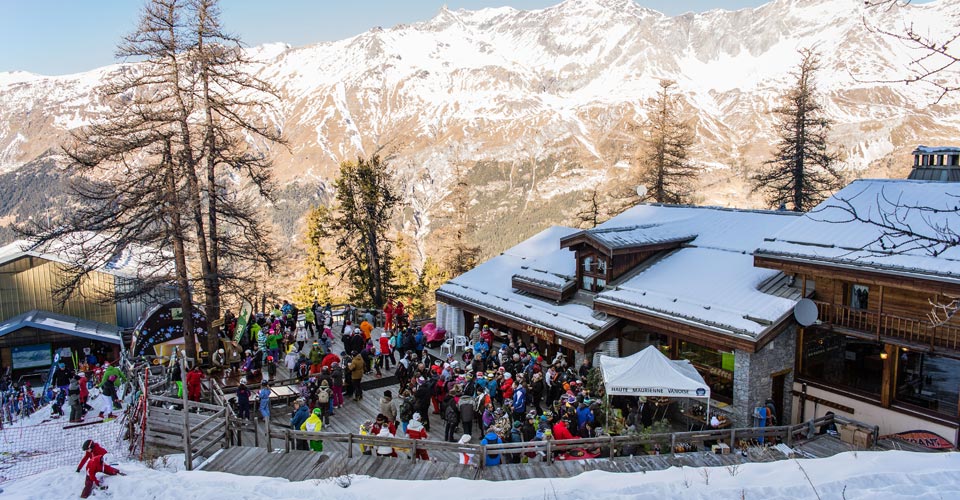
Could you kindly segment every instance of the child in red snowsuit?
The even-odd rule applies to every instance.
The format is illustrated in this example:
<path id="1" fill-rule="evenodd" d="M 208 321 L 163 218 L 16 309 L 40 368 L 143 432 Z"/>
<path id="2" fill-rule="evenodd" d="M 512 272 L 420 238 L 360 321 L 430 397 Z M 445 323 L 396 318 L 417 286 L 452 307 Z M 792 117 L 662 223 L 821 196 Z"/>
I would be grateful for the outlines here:
<path id="1" fill-rule="evenodd" d="M 85 453 L 81 461 L 76 470 L 78 473 L 86 463 L 87 475 L 84 488 L 81 494 L 81 498 L 87 498 L 91 493 L 94 486 L 100 486 L 101 482 L 96 475 L 99 472 L 109 475 L 124 475 L 123 473 L 108 464 L 104 463 L 103 458 L 107 451 L 97 443 L 91 440 L 88 440 L 83 443 L 82 448 Z"/>
<path id="2" fill-rule="evenodd" d="M 201 382 L 204 377 L 203 373 L 198 366 L 187 373 L 186 381 L 188 396 L 188 400 L 199 402 L 201 395 Z"/>

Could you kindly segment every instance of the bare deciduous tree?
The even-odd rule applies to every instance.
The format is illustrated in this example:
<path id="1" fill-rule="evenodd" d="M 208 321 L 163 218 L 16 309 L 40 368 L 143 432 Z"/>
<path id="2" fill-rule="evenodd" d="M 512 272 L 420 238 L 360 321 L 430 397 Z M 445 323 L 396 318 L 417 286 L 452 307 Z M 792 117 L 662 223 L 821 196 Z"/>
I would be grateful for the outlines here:
<path id="1" fill-rule="evenodd" d="M 917 56 L 910 60 L 905 69 L 909 75 L 894 81 L 908 84 L 921 83 L 933 86 L 939 93 L 937 103 L 950 94 L 960 90 L 960 47 L 960 27 L 953 32 L 939 33 L 928 33 L 917 27 L 912 22 L 904 24 L 901 29 L 894 30 L 881 27 L 866 18 L 865 23 L 868 29 L 878 34 L 900 42 L 908 48 L 914 50 Z M 879 11 L 899 9 L 910 4 L 910 0 L 865 0 L 866 7 Z"/>

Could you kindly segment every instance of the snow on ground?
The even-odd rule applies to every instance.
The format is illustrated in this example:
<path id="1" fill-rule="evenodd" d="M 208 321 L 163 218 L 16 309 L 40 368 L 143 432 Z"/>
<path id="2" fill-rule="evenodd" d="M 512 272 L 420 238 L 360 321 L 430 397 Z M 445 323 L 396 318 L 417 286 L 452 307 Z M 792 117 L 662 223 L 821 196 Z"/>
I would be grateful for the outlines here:
<path id="1" fill-rule="evenodd" d="M 395 500 L 434 498 L 549 499 L 657 499 L 668 498 L 701 499 L 802 499 L 819 497 L 825 499 L 925 499 L 960 498 L 960 453 L 921 454 L 898 451 L 882 452 L 850 452 L 824 459 L 745 464 L 737 468 L 676 468 L 648 473 L 618 474 L 596 471 L 565 479 L 539 479 L 498 483 L 452 479 L 441 482 L 398 481 L 356 477 L 349 480 L 316 480 L 292 483 L 283 479 L 238 476 L 214 472 L 155 470 L 138 463 L 120 462 L 119 467 L 129 476 L 105 478 L 108 490 L 96 492 L 91 498 L 112 499 L 204 499 L 217 498 L 271 500 L 312 498 L 345 499 L 389 498 Z M 4 485 L 4 498 L 23 500 L 55 500 L 76 498 L 83 486 L 83 476 L 66 466 Z M 183 457 L 172 456 L 173 462 Z"/>

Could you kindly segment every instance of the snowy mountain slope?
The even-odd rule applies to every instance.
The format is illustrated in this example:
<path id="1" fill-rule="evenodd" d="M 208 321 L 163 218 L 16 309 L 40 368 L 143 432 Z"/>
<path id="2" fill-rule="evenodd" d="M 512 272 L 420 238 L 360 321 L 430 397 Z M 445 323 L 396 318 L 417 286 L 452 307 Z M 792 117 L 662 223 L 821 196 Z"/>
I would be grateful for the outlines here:
<path id="1" fill-rule="evenodd" d="M 911 22 L 931 33 L 954 33 L 960 25 L 960 3 L 944 0 L 888 10 L 866 11 L 859 0 L 777 0 L 756 8 L 668 17 L 629 0 L 569 0 L 535 12 L 503 8 L 472 11 L 442 9 L 432 20 L 386 29 L 376 28 L 348 39 L 296 48 L 277 43 L 250 50 L 262 62 L 253 69 L 279 89 L 284 101 L 277 117 L 292 148 L 277 153 L 277 172 L 282 181 L 303 177 L 323 183 L 329 180 L 338 162 L 385 148 L 403 179 L 423 225 L 448 190 L 453 165 L 502 165 L 497 172 L 470 172 L 477 189 L 500 202 L 478 208 L 481 221 L 496 211 L 513 213 L 560 196 L 575 198 L 579 190 L 607 178 L 617 164 L 628 164 L 638 145 L 633 126 L 643 122 L 645 102 L 655 94 L 659 78 L 675 79 L 698 134 L 696 158 L 713 172 L 704 183 L 701 202 L 744 205 L 742 173 L 762 162 L 772 140 L 770 112 L 790 85 L 799 47 L 815 46 L 823 53 L 823 69 L 818 78 L 829 115 L 836 120 L 835 141 L 847 156 L 849 167 L 877 175 L 869 166 L 883 160 L 907 165 L 906 153 L 918 143 L 955 142 L 960 135 L 960 100 L 952 98 L 935 105 L 936 92 L 927 86 L 877 82 L 901 78 L 915 54 L 900 44 L 869 31 L 863 21 L 894 31 Z M 0 73 L 0 169 L 12 170 L 57 146 L 70 129 L 94 119 L 102 107 L 93 89 L 124 66 L 112 66 L 81 74 L 53 77 L 16 73 Z M 417 227 L 418 234 L 427 234 L 429 227 Z"/>

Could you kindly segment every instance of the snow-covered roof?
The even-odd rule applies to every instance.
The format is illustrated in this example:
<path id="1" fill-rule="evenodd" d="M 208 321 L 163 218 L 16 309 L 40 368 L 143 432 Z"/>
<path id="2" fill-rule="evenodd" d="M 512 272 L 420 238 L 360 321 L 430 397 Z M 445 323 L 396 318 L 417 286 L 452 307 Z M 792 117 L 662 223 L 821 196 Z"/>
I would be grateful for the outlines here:
<path id="1" fill-rule="evenodd" d="M 855 266 L 861 269 L 874 269 L 880 272 L 920 275 L 932 279 L 952 280 L 960 279 L 960 247 L 934 243 L 934 240 L 957 240 L 960 229 L 960 185 L 952 183 L 883 179 L 879 180 L 856 180 L 761 244 L 756 253 L 766 255 L 818 262 L 828 265 Z M 920 238 L 898 232 L 907 228 Z"/>
<path id="2" fill-rule="evenodd" d="M 780 273 L 774 270 L 754 268 L 752 254 L 765 237 L 776 232 L 797 219 L 795 213 L 662 205 L 640 205 L 599 226 L 599 234 L 614 234 L 619 227 L 638 237 L 657 238 L 661 236 L 682 237 L 685 245 L 653 263 L 638 274 L 596 296 L 594 301 L 692 323 L 723 333 L 754 339 L 789 313 L 796 301 L 760 292 L 758 287 Z M 572 252 L 558 249 L 562 240 L 580 232 L 572 228 L 552 227 L 443 285 L 438 293 L 529 322 L 586 341 L 606 327 L 610 320 L 596 320 L 592 305 L 569 301 L 559 305 L 513 290 L 511 277 L 515 275 L 525 278 L 560 281 L 575 276 L 575 258 Z"/>
<path id="3" fill-rule="evenodd" d="M 929 146 L 919 145 L 913 152 L 914 155 L 921 154 L 935 154 L 956 153 L 960 153 L 960 147 L 946 146 Z"/>
<path id="4" fill-rule="evenodd" d="M 689 228 L 678 227 L 668 224 L 645 224 L 636 226 L 616 227 L 599 227 L 583 231 L 564 239 L 568 240 L 582 235 L 592 240 L 608 250 L 613 251 L 618 249 L 670 243 L 680 243 L 694 239 L 697 235 L 689 230 Z"/>
<path id="5" fill-rule="evenodd" d="M 26 327 L 31 327 L 46 331 L 50 331 L 97 341 L 117 344 L 121 344 L 120 328 L 114 325 L 84 319 L 72 316 L 40 310 L 32 310 L 13 317 L 0 324 L 0 337 Z"/>
<path id="6" fill-rule="evenodd" d="M 102 237 L 91 233 L 82 233 L 70 239 L 49 244 L 43 247 L 25 240 L 18 240 L 0 248 L 0 265 L 7 263 L 26 256 L 30 256 L 71 265 L 71 254 L 76 251 L 77 247 L 89 246 L 96 243 Z M 106 256 L 101 260 L 102 264 L 95 270 L 108 274 L 129 278 L 136 278 L 157 271 L 172 273 L 172 259 L 169 259 L 168 269 L 157 269 L 150 261 L 161 250 L 149 249 L 140 245 L 129 245 L 125 250 L 113 256 Z"/>
<path id="7" fill-rule="evenodd" d="M 754 268 L 752 253 L 765 237 L 776 232 L 797 219 L 797 215 L 789 212 L 740 210 L 711 207 L 693 207 L 662 205 L 639 205 L 599 227 L 606 228 L 621 224 L 636 224 L 662 227 L 676 234 L 695 234 L 695 238 L 625 281 L 596 295 L 595 302 L 665 317 L 748 339 L 755 339 L 772 326 L 778 324 L 793 308 L 796 301 L 761 292 L 760 286 L 781 273 L 777 271 Z"/>
<path id="8" fill-rule="evenodd" d="M 575 275 L 575 262 L 573 252 L 560 248 L 560 239 L 579 230 L 560 226 L 554 226 L 543 231 L 442 285 L 438 291 L 438 295 L 464 301 L 495 313 L 504 315 L 555 331 L 558 335 L 584 342 L 596 335 L 616 320 L 615 318 L 595 319 L 591 306 L 570 302 L 558 305 L 554 303 L 516 291 L 512 286 L 512 277 L 517 274 L 525 275 L 533 273 L 540 277 L 548 276 L 553 272 L 570 276 Z"/>
<path id="9" fill-rule="evenodd" d="M 644 271 L 612 289 L 605 290 L 595 298 L 595 303 L 602 303 L 655 315 L 667 316 L 695 323 L 699 326 L 715 329 L 753 340 L 792 311 L 796 301 L 760 292 L 759 286 L 781 272 L 754 267 L 752 254 L 709 248 L 682 248 L 657 261 Z"/>

